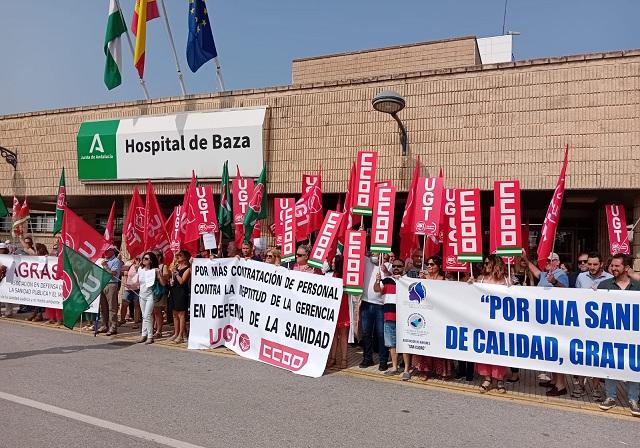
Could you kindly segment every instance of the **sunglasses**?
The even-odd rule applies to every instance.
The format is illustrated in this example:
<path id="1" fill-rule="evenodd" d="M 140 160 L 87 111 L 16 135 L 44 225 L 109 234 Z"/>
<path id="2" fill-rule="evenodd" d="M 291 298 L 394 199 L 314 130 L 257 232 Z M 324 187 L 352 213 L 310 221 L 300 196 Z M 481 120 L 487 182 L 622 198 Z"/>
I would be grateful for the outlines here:
<path id="1" fill-rule="evenodd" d="M 436 264 L 434 263 L 426 263 L 427 266 L 436 266 Z"/>
<path id="2" fill-rule="evenodd" d="M 308 255 L 305 253 L 302 254 L 298 253 L 295 255 L 298 257 L 303 257 Z"/>
<path id="3" fill-rule="evenodd" d="M 150 260 L 150 257 L 144 257 L 143 260 Z"/>
<path id="4" fill-rule="evenodd" d="M 271 254 L 266 254 L 266 258 L 273 258 L 273 255 Z"/>
<path id="5" fill-rule="evenodd" d="M 589 260 L 578 260 L 579 264 L 586 264 L 588 261 Z"/>
<path id="6" fill-rule="evenodd" d="M 395 268 L 403 268 L 404 266 L 405 265 L 393 264 L 392 267 Z"/>

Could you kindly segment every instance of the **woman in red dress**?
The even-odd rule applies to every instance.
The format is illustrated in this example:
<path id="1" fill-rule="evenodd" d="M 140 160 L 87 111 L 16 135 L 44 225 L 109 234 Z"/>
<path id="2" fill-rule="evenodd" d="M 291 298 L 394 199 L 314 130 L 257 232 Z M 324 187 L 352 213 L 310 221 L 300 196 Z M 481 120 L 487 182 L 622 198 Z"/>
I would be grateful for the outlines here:
<path id="1" fill-rule="evenodd" d="M 492 254 L 487 256 L 484 262 L 482 275 L 478 277 L 477 282 L 482 283 L 511 286 L 511 280 L 507 275 L 507 268 L 501 257 Z M 498 393 L 505 393 L 506 391 L 504 380 L 507 372 L 507 367 L 480 363 L 476 363 L 476 369 L 479 375 L 483 376 L 484 380 L 481 386 L 481 393 L 487 393 L 494 385 L 494 381 Z"/>

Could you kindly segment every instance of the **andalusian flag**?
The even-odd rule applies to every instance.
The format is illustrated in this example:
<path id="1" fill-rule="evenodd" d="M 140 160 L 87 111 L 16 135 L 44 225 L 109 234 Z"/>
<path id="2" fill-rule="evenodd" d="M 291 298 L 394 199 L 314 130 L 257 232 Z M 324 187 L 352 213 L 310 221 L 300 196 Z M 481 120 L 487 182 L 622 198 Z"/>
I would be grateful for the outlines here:
<path id="1" fill-rule="evenodd" d="M 221 183 L 221 201 L 218 213 L 218 224 L 220 229 L 225 236 L 229 238 L 233 238 L 233 216 L 231 206 L 231 192 L 228 169 L 228 161 L 224 162 Z"/>
<path id="2" fill-rule="evenodd" d="M 54 224 L 53 233 L 54 235 L 60 232 L 62 228 L 64 213 L 66 206 L 66 199 L 65 176 L 64 167 L 63 167 L 59 183 L 59 187 L 58 191 L 56 209 L 56 219 Z"/>
<path id="3" fill-rule="evenodd" d="M 77 252 L 63 244 L 64 273 L 63 276 L 63 294 L 65 298 L 63 301 L 63 322 L 65 327 L 72 329 L 79 319 L 82 313 L 89 309 L 90 305 L 100 294 L 111 278 L 110 274 Z"/>
<path id="4" fill-rule="evenodd" d="M 7 209 L 5 204 L 2 198 L 0 196 L 0 218 L 3 218 L 9 215 L 8 209 Z"/>
<path id="5" fill-rule="evenodd" d="M 265 219 L 267 218 L 267 196 L 266 173 L 266 165 L 263 165 L 263 169 L 257 182 L 254 186 L 253 194 L 249 202 L 244 221 L 244 227 L 245 231 L 244 242 L 249 242 L 255 225 L 258 220 Z"/>
<path id="6" fill-rule="evenodd" d="M 146 22 L 159 17 L 159 13 L 156 0 L 136 0 L 136 3 L 132 23 L 132 31 L 136 38 L 134 54 L 134 64 L 138 72 L 140 78 L 143 78 L 144 73 L 146 38 Z"/>
<path id="7" fill-rule="evenodd" d="M 108 21 L 106 31 L 104 45 L 104 51 L 106 58 L 104 77 L 105 86 L 110 90 L 121 84 L 122 61 L 121 40 L 121 35 L 126 32 L 126 25 L 116 0 L 110 0 Z"/>

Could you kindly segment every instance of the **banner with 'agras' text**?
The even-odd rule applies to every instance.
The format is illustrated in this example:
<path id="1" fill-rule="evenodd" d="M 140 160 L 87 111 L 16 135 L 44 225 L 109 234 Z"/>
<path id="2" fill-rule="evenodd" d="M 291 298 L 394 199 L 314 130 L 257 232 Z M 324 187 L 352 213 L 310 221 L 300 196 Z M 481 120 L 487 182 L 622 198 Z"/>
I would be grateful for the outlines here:
<path id="1" fill-rule="evenodd" d="M 640 292 L 605 290 L 547 288 L 458 283 L 446 281 L 417 281 L 403 276 L 397 286 L 397 352 L 423 355 L 544 371 L 640 382 Z"/>
<path id="2" fill-rule="evenodd" d="M 6 267 L 6 274 L 0 283 L 0 302 L 22 305 L 58 309 L 62 309 L 62 281 L 56 278 L 56 272 L 58 261 L 58 257 L 46 256 L 0 255 L 0 266 Z M 99 297 L 91 304 L 91 308 L 86 311 L 98 313 Z"/>
<path id="3" fill-rule="evenodd" d="M 336 278 L 288 270 L 282 267 L 254 261 L 235 259 L 196 259 L 192 265 L 191 309 L 188 349 L 207 349 L 224 345 L 241 356 L 256 360 L 306 376 L 319 377 L 323 374 L 334 334 L 342 293 L 342 280 Z"/>

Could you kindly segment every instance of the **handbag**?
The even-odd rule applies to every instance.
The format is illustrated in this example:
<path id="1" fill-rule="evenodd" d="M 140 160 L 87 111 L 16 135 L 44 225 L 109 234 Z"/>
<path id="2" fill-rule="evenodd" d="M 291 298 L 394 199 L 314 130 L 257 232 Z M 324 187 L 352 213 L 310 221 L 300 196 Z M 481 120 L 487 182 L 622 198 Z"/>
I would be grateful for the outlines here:
<path id="1" fill-rule="evenodd" d="M 166 286 L 161 284 L 157 277 L 156 278 L 151 289 L 152 289 L 153 301 L 155 302 L 159 302 L 165 296 L 167 292 L 167 288 Z"/>

